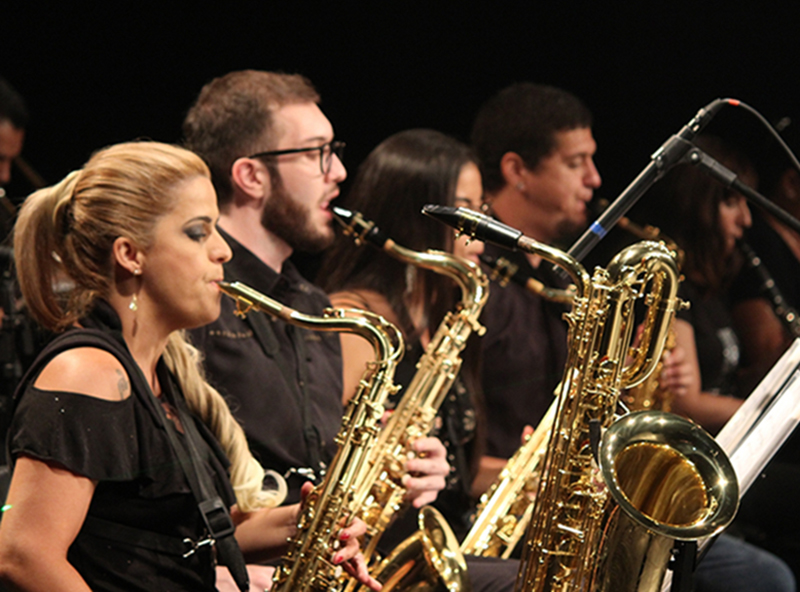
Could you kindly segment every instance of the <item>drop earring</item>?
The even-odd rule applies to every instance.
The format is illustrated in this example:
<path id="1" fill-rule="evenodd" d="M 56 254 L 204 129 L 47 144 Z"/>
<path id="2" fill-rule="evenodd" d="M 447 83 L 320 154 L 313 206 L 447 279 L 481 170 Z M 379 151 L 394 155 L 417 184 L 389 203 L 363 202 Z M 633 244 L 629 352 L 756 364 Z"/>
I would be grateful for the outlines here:
<path id="1" fill-rule="evenodd" d="M 135 313 L 138 309 L 138 299 L 135 291 L 132 296 L 131 301 L 129 305 L 129 309 Z M 137 268 L 133 270 L 133 275 L 138 277 L 141 273 L 141 269 Z"/>

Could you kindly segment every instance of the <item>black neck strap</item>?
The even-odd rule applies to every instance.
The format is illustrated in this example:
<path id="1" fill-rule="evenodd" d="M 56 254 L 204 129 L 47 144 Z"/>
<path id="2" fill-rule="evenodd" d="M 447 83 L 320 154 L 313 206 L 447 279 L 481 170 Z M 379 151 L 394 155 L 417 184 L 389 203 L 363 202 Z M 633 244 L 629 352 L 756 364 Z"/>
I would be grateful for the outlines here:
<path id="1" fill-rule="evenodd" d="M 39 357 L 38 363 L 29 369 L 21 384 L 27 384 L 28 380 L 51 359 L 60 352 L 77 347 L 96 347 L 112 353 L 124 367 L 132 383 L 134 396 L 138 395 L 166 432 L 171 447 L 192 490 L 208 532 L 208 540 L 194 543 L 195 548 L 202 544 L 216 544 L 219 562 L 228 567 L 239 589 L 245 592 L 249 591 L 249 581 L 243 556 L 234 536 L 234 526 L 227 508 L 217 493 L 210 476 L 203 466 L 197 443 L 203 440 L 194 424 L 194 419 L 179 398 L 175 396 L 175 405 L 180 423 L 183 427 L 185 447 L 179 442 L 176 428 L 154 396 L 150 387 L 141 370 L 133 359 L 124 343 L 103 331 L 95 329 L 78 329 L 69 331 L 49 344 Z"/>

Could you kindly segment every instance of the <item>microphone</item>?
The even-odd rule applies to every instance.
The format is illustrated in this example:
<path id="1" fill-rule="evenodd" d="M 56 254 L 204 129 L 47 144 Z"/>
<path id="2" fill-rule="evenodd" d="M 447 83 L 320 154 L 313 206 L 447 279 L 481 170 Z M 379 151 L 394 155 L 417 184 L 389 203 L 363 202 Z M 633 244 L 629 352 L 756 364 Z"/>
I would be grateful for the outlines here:
<path id="1" fill-rule="evenodd" d="M 683 160 L 697 166 L 706 173 L 724 186 L 742 195 L 752 203 L 756 204 L 763 210 L 769 213 L 796 232 L 800 233 L 800 221 L 785 210 L 755 190 L 740 181 L 735 173 L 698 148 L 694 147 L 684 156 Z"/>
<path id="2" fill-rule="evenodd" d="M 490 217 L 466 208 L 428 204 L 423 206 L 422 213 L 456 229 L 461 233 L 484 242 L 489 242 L 513 251 L 517 249 L 519 239 L 523 236 L 522 232 L 504 224 Z"/>
<path id="3" fill-rule="evenodd" d="M 694 147 L 691 142 L 718 112 L 725 105 L 739 106 L 739 100 L 727 98 L 715 100 L 699 110 L 695 116 L 675 135 L 669 138 L 651 157 L 651 161 L 626 189 L 618 196 L 604 212 L 569 249 L 568 254 L 579 260 L 583 259 L 588 253 L 655 182 L 670 168 L 679 162 Z"/>
<path id="4" fill-rule="evenodd" d="M 697 114 L 674 136 L 669 139 L 650 157 L 663 167 L 666 167 L 662 173 L 668 168 L 677 163 L 693 146 L 691 142 L 718 112 L 727 104 L 738 106 L 740 101 L 733 99 L 716 99 L 699 110 Z"/>

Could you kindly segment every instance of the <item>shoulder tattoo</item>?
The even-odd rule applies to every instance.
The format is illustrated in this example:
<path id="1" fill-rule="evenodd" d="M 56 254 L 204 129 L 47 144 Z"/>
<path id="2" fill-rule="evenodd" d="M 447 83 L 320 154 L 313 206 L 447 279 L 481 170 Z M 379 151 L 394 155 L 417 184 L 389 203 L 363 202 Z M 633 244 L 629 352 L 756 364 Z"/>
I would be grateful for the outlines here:
<path id="1" fill-rule="evenodd" d="M 117 369 L 116 372 L 118 376 L 118 380 L 117 385 L 121 400 L 123 400 L 129 395 L 130 391 L 130 384 L 127 375 L 121 370 Z"/>

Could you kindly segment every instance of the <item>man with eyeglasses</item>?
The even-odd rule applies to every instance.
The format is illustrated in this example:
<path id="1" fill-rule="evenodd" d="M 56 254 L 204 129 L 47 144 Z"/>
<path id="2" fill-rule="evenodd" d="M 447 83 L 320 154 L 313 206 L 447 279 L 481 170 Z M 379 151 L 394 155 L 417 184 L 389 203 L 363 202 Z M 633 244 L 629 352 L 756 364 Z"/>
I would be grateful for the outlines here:
<path id="1" fill-rule="evenodd" d="M 341 159 L 344 143 L 334 140 L 333 127 L 318 106 L 319 96 L 309 81 L 301 76 L 255 71 L 229 73 L 206 84 L 182 125 L 187 146 L 208 162 L 220 207 L 219 228 L 235 254 L 224 270 L 227 281 L 240 281 L 286 305 L 307 314 L 320 315 L 330 304 L 325 294 L 302 277 L 289 259 L 294 250 L 317 252 L 330 245 L 334 238 L 330 206 L 347 174 Z M 194 342 L 204 353 L 210 381 L 231 401 L 234 412 L 245 428 L 251 447 L 265 467 L 288 476 L 289 501 L 297 501 L 302 482 L 319 477 L 335 452 L 334 438 L 342 423 L 342 361 L 338 334 L 301 329 L 263 314 L 249 314 L 244 320 L 235 316 L 235 301 L 224 297 L 219 320 L 193 332 Z M 419 457 L 408 461 L 405 483 L 417 508 L 434 500 L 449 470 L 443 445 L 432 437 L 418 440 Z"/>

